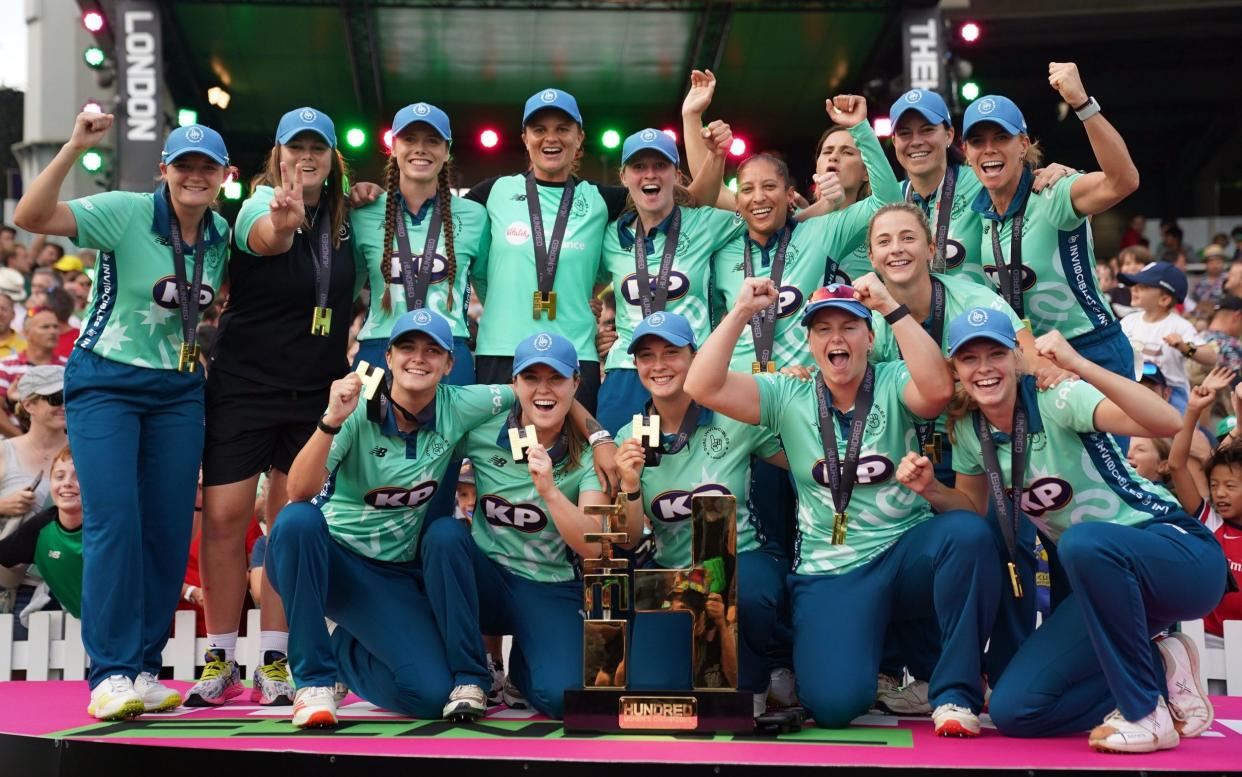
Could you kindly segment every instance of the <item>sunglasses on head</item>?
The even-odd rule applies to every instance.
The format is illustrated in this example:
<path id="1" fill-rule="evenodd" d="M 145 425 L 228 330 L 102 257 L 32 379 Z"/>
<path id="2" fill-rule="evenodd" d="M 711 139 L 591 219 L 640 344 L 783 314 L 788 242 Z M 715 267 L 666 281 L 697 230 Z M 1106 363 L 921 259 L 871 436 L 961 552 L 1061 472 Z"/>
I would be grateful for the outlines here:
<path id="1" fill-rule="evenodd" d="M 43 395 L 33 394 L 28 397 L 27 401 L 34 399 L 41 399 L 47 402 L 49 405 L 54 407 L 63 406 L 65 401 L 63 390 L 47 395 Z"/>
<path id="2" fill-rule="evenodd" d="M 845 284 L 832 284 L 815 290 L 808 301 L 810 303 L 834 299 L 843 300 L 855 301 L 855 292 L 853 287 Z"/>

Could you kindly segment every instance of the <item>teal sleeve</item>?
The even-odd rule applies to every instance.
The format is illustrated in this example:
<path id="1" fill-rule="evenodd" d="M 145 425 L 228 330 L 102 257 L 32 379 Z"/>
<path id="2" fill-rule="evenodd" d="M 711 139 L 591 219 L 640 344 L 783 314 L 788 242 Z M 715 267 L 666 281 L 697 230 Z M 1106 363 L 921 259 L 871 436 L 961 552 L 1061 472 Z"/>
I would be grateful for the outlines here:
<path id="1" fill-rule="evenodd" d="M 904 393 L 905 387 L 913 380 L 905 361 L 900 361 L 891 361 L 876 365 L 877 405 L 879 399 L 878 395 L 880 390 L 892 392 L 894 402 L 899 406 L 909 419 L 920 422 L 933 419 L 923 419 L 912 412 L 906 404 Z"/>
<path id="2" fill-rule="evenodd" d="M 1037 195 L 1048 199 L 1047 207 L 1048 217 L 1050 221 L 1057 229 L 1065 231 L 1076 229 L 1085 221 L 1087 217 L 1076 212 L 1072 203 L 1071 190 L 1073 183 L 1081 174 L 1073 174 L 1057 181 L 1052 187 Z"/>
<path id="3" fill-rule="evenodd" d="M 1067 380 L 1056 386 L 1038 394 L 1038 403 L 1044 423 L 1054 423 L 1075 433 L 1092 433 L 1097 431 L 1094 420 L 1095 410 L 1106 398 L 1097 388 L 1082 380 Z"/>
<path id="4" fill-rule="evenodd" d="M 588 445 L 584 449 L 579 461 L 579 465 L 571 474 L 571 478 L 576 480 L 579 500 L 581 500 L 582 494 L 589 491 L 593 491 L 607 494 L 606 490 L 600 483 L 595 468 L 592 448 Z M 572 481 L 567 477 L 565 486 L 568 486 Z"/>
<path id="5" fill-rule="evenodd" d="M 442 384 L 440 388 L 447 393 L 446 411 L 451 415 L 454 427 L 465 432 L 472 430 L 499 414 L 508 412 L 512 408 L 515 398 L 511 386 L 500 385 L 446 386 Z"/>
<path id="6" fill-rule="evenodd" d="M 476 227 L 472 237 L 476 244 L 472 247 L 474 251 L 474 258 L 469 271 L 468 280 L 482 299 L 486 291 L 488 262 L 490 255 L 490 218 L 485 208 L 472 201 L 465 201 L 477 206 Z"/>
<path id="7" fill-rule="evenodd" d="M 360 401 L 357 407 L 346 419 L 341 427 L 341 431 L 334 436 L 325 465 L 326 469 L 330 472 L 335 471 L 351 450 L 354 438 L 358 435 L 360 423 L 370 423 L 366 417 L 366 401 Z"/>
<path id="8" fill-rule="evenodd" d="M 875 200 L 877 210 L 880 205 L 903 201 L 902 190 L 884 151 L 869 122 L 863 121 L 848 130 L 858 146 L 869 177 L 872 193 L 871 198 Z"/>
<path id="9" fill-rule="evenodd" d="M 872 311 L 872 329 L 874 333 L 874 340 L 868 361 L 873 364 L 896 361 L 901 360 L 902 356 L 890 326 L 879 313 Z"/>
<path id="10" fill-rule="evenodd" d="M 796 378 L 784 375 L 766 373 L 753 376 L 759 390 L 760 424 L 777 434 L 781 433 L 784 413 L 791 401 L 799 383 Z"/>
<path id="11" fill-rule="evenodd" d="M 235 221 L 234 231 L 236 246 L 247 253 L 254 254 L 248 244 L 249 233 L 259 219 L 270 212 L 270 203 L 274 196 L 274 189 L 269 186 L 257 186 L 251 196 L 243 204 Z"/>
<path id="12" fill-rule="evenodd" d="M 714 253 L 722 248 L 745 230 L 745 223 L 736 213 L 713 207 L 696 208 L 696 212 L 702 212 L 704 221 L 702 227 L 710 246 L 710 252 Z"/>
<path id="13" fill-rule="evenodd" d="M 73 239 L 78 246 L 110 252 L 119 244 L 132 218 L 144 210 L 144 195 L 121 191 L 109 191 L 73 200 L 66 203 L 74 215 L 77 227 L 77 234 Z"/>
<path id="14" fill-rule="evenodd" d="M 726 312 L 726 300 L 725 295 L 721 287 L 722 279 L 727 278 L 728 269 L 724 260 L 726 254 L 722 249 L 713 254 L 710 264 L 711 270 L 711 284 L 709 294 L 709 309 L 711 325 L 713 331 Z"/>
<path id="15" fill-rule="evenodd" d="M 756 456 L 765 459 L 772 457 L 782 450 L 781 442 L 778 436 L 769 429 L 763 426 L 749 426 L 752 436 L 752 453 Z"/>

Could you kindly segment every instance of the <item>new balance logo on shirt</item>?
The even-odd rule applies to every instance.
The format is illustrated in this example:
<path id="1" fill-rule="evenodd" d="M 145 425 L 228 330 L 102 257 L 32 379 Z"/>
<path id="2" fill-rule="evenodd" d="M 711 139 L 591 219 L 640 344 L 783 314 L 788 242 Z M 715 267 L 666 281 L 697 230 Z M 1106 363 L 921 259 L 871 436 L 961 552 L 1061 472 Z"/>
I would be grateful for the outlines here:
<path id="1" fill-rule="evenodd" d="M 371 449 L 370 453 L 374 456 L 382 458 L 387 454 L 388 450 L 387 448 L 378 446 Z"/>

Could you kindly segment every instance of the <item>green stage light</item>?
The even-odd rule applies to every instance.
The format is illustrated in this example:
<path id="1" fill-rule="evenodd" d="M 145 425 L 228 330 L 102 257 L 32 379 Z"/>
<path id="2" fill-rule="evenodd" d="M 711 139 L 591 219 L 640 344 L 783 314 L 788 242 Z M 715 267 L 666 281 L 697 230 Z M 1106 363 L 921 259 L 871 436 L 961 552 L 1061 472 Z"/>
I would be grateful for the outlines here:
<path id="1" fill-rule="evenodd" d="M 102 67 L 106 60 L 106 55 L 103 49 L 97 46 L 90 46 L 84 50 L 83 57 L 86 64 L 93 69 L 98 69 Z"/>
<path id="2" fill-rule="evenodd" d="M 243 186 L 241 182 L 237 180 L 227 180 L 223 186 L 223 195 L 226 200 L 234 201 L 242 199 L 243 194 Z"/>
<path id="3" fill-rule="evenodd" d="M 198 114 L 196 110 L 185 108 L 178 109 L 178 126 L 183 127 L 193 125 L 198 123 Z"/>
<path id="4" fill-rule="evenodd" d="M 104 161 L 103 155 L 99 152 L 92 149 L 83 154 L 80 160 L 82 166 L 88 173 L 96 173 L 103 169 Z"/>
<path id="5" fill-rule="evenodd" d="M 604 131 L 601 137 L 602 145 L 607 149 L 614 149 L 621 145 L 621 136 L 619 132 L 613 129 L 609 129 Z"/>
<path id="6" fill-rule="evenodd" d="M 730 191 L 737 192 L 738 182 L 737 177 L 735 176 L 727 181 L 726 186 Z"/>
<path id="7" fill-rule="evenodd" d="M 357 149 L 361 148 L 365 145 L 367 138 L 366 132 L 362 129 L 358 127 L 349 127 L 345 133 L 345 142 L 350 148 Z"/>
<path id="8" fill-rule="evenodd" d="M 972 101 L 976 99 L 980 96 L 981 90 L 980 85 L 976 82 L 972 80 L 963 83 L 961 89 L 962 98 L 968 101 Z"/>

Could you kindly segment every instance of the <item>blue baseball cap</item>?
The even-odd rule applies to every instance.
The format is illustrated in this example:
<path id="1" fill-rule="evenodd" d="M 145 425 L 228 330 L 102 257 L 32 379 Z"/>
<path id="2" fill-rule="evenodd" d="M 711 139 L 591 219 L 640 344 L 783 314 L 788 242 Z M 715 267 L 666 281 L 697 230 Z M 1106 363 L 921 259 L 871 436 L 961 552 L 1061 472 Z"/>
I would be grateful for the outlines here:
<path id="1" fill-rule="evenodd" d="M 336 148 L 337 144 L 334 123 L 326 114 L 311 107 L 304 107 L 291 110 L 283 115 L 277 127 L 275 139 L 276 143 L 285 145 L 302 132 L 311 132 L 316 134 L 320 137 L 332 148 Z"/>
<path id="2" fill-rule="evenodd" d="M 1138 379 L 1140 383 L 1145 382 L 1149 382 L 1161 387 L 1167 387 L 1168 383 L 1167 378 L 1156 363 L 1148 361 L 1144 361 Z"/>
<path id="3" fill-rule="evenodd" d="M 622 153 L 622 165 L 627 164 L 631 157 L 644 150 L 652 150 L 659 153 L 675 165 L 679 164 L 679 156 L 676 141 L 661 131 L 653 128 L 646 128 L 627 137 L 624 141 Z"/>
<path id="4" fill-rule="evenodd" d="M 397 111 L 392 121 L 391 130 L 394 137 L 399 134 L 412 123 L 421 122 L 428 124 L 446 141 L 451 143 L 452 139 L 451 128 L 448 115 L 438 107 L 424 102 L 418 102 L 406 106 Z"/>
<path id="5" fill-rule="evenodd" d="M 916 111 L 933 124 L 951 124 L 950 113 L 944 100 L 938 93 L 925 89 L 916 88 L 908 91 L 896 100 L 890 109 L 890 119 L 894 128 L 903 114 L 910 110 Z"/>
<path id="6" fill-rule="evenodd" d="M 219 133 L 208 127 L 195 124 L 175 129 L 167 136 L 161 156 L 161 162 L 170 163 L 182 156 L 193 153 L 202 154 L 224 166 L 229 165 L 229 156 L 223 139 Z"/>
<path id="7" fill-rule="evenodd" d="M 816 290 L 812 293 L 804 310 L 801 322 L 803 326 L 809 326 L 814 316 L 820 311 L 827 308 L 834 308 L 843 310 L 863 319 L 871 326 L 871 313 L 869 309 L 854 297 L 855 292 L 852 286 L 841 284 L 831 284 Z"/>
<path id="8" fill-rule="evenodd" d="M 440 346 L 452 353 L 454 344 L 451 326 L 447 319 L 435 312 L 425 308 L 419 308 L 408 312 L 400 316 L 392 328 L 387 347 L 391 348 L 396 342 L 407 334 L 420 333 L 427 335 Z"/>
<path id="9" fill-rule="evenodd" d="M 1188 284 L 1185 274 L 1171 263 L 1160 261 L 1148 263 L 1140 272 L 1119 274 L 1117 279 L 1128 285 L 1140 285 L 1160 288 L 1174 297 L 1175 301 L 1179 303 L 1185 300 L 1188 289 Z"/>
<path id="10" fill-rule="evenodd" d="M 987 95 L 976 100 L 967 107 L 964 115 L 962 132 L 965 137 L 974 125 L 986 122 L 994 122 L 1013 135 L 1028 133 L 1026 121 L 1018 106 L 1007 97 L 996 95 Z"/>
<path id="11" fill-rule="evenodd" d="M 533 365 L 542 364 L 550 367 L 564 377 L 570 378 L 579 372 L 579 362 L 576 350 L 571 342 L 561 335 L 547 332 L 539 332 L 521 341 L 515 348 L 512 372 L 514 377 Z"/>
<path id="12" fill-rule="evenodd" d="M 662 339 L 676 347 L 683 347 L 688 345 L 692 351 L 697 351 L 697 345 L 693 331 L 687 319 L 680 314 L 669 312 L 655 312 L 641 321 L 634 331 L 627 352 L 631 354 L 635 352 L 637 345 L 642 338 L 649 335 Z"/>
<path id="13" fill-rule="evenodd" d="M 582 126 L 582 118 L 575 98 L 567 92 L 553 88 L 547 88 L 531 96 L 525 104 L 522 122 L 524 126 L 528 123 L 533 114 L 543 109 L 552 108 L 558 109 L 565 113 L 577 123 Z"/>
<path id="14" fill-rule="evenodd" d="M 951 359 L 963 345 L 977 339 L 987 339 L 1009 348 L 1014 348 L 1017 342 L 1013 323 L 1005 313 L 987 308 L 977 307 L 960 314 L 949 323 L 949 355 Z"/>

